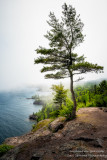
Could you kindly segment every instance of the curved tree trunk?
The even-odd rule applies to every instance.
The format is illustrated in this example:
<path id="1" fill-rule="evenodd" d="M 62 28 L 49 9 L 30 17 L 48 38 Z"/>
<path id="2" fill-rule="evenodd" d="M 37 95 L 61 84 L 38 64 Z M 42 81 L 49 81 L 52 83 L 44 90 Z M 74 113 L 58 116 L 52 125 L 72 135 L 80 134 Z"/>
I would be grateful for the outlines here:
<path id="1" fill-rule="evenodd" d="M 73 110 L 71 114 L 71 118 L 74 119 L 76 116 L 76 109 L 77 105 L 74 91 L 73 86 L 73 75 L 71 75 L 70 80 L 71 80 L 70 85 L 70 90 L 72 95 L 72 99 L 74 104 Z"/>

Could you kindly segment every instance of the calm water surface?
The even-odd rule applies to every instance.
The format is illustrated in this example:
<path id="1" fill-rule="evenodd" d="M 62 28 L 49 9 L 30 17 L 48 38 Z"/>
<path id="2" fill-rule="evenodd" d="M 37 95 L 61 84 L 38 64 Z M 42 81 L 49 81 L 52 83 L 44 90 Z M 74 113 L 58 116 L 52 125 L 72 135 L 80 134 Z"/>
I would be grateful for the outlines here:
<path id="1" fill-rule="evenodd" d="M 32 124 L 34 124 L 34 121 L 31 121 L 28 119 L 30 114 L 31 114 L 38 111 L 43 107 L 39 105 L 33 105 L 33 100 L 31 99 L 26 99 L 36 94 L 40 94 L 38 95 L 42 94 L 34 89 L 26 89 L 24 90 L 19 91 L 5 92 L 0 92 L 0 143 L 2 143 L 5 139 L 6 138 L 10 137 L 19 136 L 26 133 L 30 131 L 32 127 Z"/>

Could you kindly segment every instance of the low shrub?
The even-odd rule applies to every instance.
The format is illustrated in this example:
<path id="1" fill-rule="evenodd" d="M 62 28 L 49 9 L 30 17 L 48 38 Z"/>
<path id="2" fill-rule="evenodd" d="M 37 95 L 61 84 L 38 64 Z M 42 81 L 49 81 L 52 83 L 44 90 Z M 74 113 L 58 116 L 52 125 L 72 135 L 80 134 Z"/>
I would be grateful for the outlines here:
<path id="1" fill-rule="evenodd" d="M 51 112 L 50 113 L 50 117 L 54 119 L 59 116 L 60 112 L 59 114 L 59 110 L 55 110 Z"/>
<path id="2" fill-rule="evenodd" d="M 4 154 L 13 148 L 15 147 L 10 145 L 5 144 L 1 144 L 3 145 L 0 145 L 0 156 L 4 155 Z"/>
<path id="3" fill-rule="evenodd" d="M 84 103 L 80 102 L 82 103 L 78 103 L 77 106 L 77 111 L 81 108 L 82 108 L 86 107 Z"/>
<path id="4" fill-rule="evenodd" d="M 73 108 L 73 103 L 71 99 L 69 98 L 66 99 L 66 104 L 64 104 L 66 105 L 62 104 L 62 107 L 59 111 L 59 116 L 62 116 L 67 118 L 67 120 L 72 119 L 71 115 Z"/>
<path id="5" fill-rule="evenodd" d="M 51 118 L 51 117 L 50 113 L 56 110 L 57 109 L 53 103 L 49 103 L 45 105 L 44 105 L 40 111 L 35 113 L 36 118 L 37 117 L 36 121 L 37 119 L 37 123 L 38 122 L 45 119 L 50 118 Z"/>
<path id="6" fill-rule="evenodd" d="M 87 105 L 85 106 L 90 107 L 96 107 L 95 101 L 90 101 L 92 102 L 87 102 Z"/>

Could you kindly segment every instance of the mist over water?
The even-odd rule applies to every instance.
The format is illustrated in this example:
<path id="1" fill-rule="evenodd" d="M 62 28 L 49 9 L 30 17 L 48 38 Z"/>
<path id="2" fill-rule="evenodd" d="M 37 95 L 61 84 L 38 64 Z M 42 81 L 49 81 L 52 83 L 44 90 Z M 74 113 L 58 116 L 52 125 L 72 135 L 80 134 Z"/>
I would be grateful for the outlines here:
<path id="1" fill-rule="evenodd" d="M 7 92 L 0 92 L 0 143 L 2 143 L 6 138 L 10 137 L 19 136 L 24 134 L 30 131 L 32 127 L 32 124 L 34 124 L 34 121 L 30 121 L 29 119 L 29 115 L 40 110 L 43 107 L 39 105 L 33 105 L 33 100 L 31 99 L 25 99 L 37 94 L 42 94 L 42 93 L 37 91 L 36 89 L 32 88 L 29 89 L 22 90 L 17 91 Z"/>

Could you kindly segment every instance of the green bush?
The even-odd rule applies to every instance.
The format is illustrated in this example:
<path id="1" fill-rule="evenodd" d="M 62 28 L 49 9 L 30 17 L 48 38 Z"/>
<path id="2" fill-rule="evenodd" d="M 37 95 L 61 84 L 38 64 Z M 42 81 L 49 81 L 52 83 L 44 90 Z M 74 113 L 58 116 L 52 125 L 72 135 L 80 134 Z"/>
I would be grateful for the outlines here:
<path id="1" fill-rule="evenodd" d="M 104 100 L 105 105 L 103 106 L 107 107 L 107 95 L 106 97 L 105 95 Z"/>
<path id="2" fill-rule="evenodd" d="M 66 101 L 66 105 L 62 104 L 62 109 L 59 110 L 59 116 L 63 116 L 67 118 L 68 120 L 73 118 L 71 116 L 71 115 L 73 108 L 73 103 L 71 99 L 69 98 L 67 98 Z"/>
<path id="3" fill-rule="evenodd" d="M 59 114 L 59 110 L 55 110 L 51 112 L 50 115 L 51 118 L 55 118 L 59 116 L 60 112 Z"/>
<path id="4" fill-rule="evenodd" d="M 102 107 L 104 102 L 103 103 L 103 99 L 102 95 L 95 95 L 95 101 L 96 107 Z"/>
<path id="5" fill-rule="evenodd" d="M 82 108 L 86 107 L 84 103 L 80 102 L 82 103 L 78 103 L 77 106 L 77 111 L 81 108 Z"/>
<path id="6" fill-rule="evenodd" d="M 38 122 L 45 119 L 49 118 L 54 117 L 54 115 L 52 115 L 49 113 L 56 111 L 57 109 L 57 108 L 53 103 L 49 103 L 45 105 L 44 105 L 40 111 L 36 113 L 35 114 L 37 118 L 37 122 Z M 56 117 L 57 116 L 55 116 L 55 117 Z"/>
<path id="7" fill-rule="evenodd" d="M 0 146 L 0 156 L 1 156 L 13 148 L 14 148 L 14 146 L 3 144 L 1 145 Z"/>
<path id="8" fill-rule="evenodd" d="M 90 102 L 87 102 L 87 105 L 85 106 L 90 107 L 96 107 L 95 101 L 94 100 Z"/>
<path id="9" fill-rule="evenodd" d="M 80 103 L 84 103 L 86 105 L 84 106 L 91 107 L 107 107 L 107 81 L 105 80 L 104 80 L 98 84 L 96 84 L 90 83 L 90 85 L 88 84 L 81 86 L 76 87 L 75 90 L 76 99 L 78 104 Z"/>

